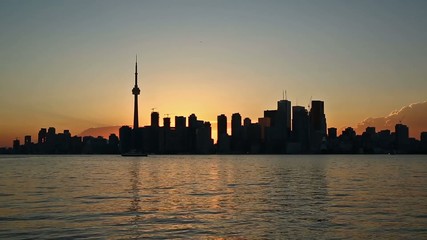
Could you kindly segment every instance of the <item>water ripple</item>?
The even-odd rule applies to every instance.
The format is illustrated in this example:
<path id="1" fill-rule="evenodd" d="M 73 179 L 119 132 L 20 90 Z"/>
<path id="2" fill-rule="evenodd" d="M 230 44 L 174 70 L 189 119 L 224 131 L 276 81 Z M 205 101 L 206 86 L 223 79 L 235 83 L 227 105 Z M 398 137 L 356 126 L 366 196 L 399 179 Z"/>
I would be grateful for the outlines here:
<path id="1" fill-rule="evenodd" d="M 155 156 L 139 160 L 110 156 L 78 156 L 72 157 L 46 156 L 0 159 L 0 239 L 56 239 L 60 238 L 81 239 L 130 239 L 150 238 L 155 239 L 282 239 L 287 238 L 308 239 L 377 238 L 388 239 L 427 239 L 427 170 L 427 162 L 421 157 L 406 158 L 389 156 L 348 156 Z"/>

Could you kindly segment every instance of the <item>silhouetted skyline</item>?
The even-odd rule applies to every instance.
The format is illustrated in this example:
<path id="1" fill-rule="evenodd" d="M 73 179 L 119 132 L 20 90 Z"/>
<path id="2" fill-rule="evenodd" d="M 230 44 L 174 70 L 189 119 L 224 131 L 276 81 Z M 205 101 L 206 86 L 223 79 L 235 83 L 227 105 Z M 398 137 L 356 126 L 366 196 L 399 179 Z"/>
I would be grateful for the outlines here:
<path id="1" fill-rule="evenodd" d="M 427 153 L 427 132 L 423 132 L 420 137 L 420 141 L 409 137 L 409 127 L 400 123 L 395 125 L 395 132 L 385 130 L 377 132 L 375 127 L 368 127 L 362 135 L 357 135 L 353 128 L 348 127 L 338 136 L 336 127 L 327 128 L 327 121 L 325 113 L 325 103 L 320 100 L 312 100 L 308 109 L 302 106 L 292 106 L 291 100 L 285 99 L 277 101 L 277 109 L 271 110 L 264 110 L 264 116 L 258 118 L 258 122 L 254 122 L 249 118 L 245 117 L 242 122 L 241 113 L 233 113 L 231 117 L 231 135 L 228 134 L 228 117 L 224 114 L 218 115 L 218 133 L 216 145 L 212 137 L 212 130 L 210 121 L 199 120 L 194 113 L 189 116 L 187 125 L 185 116 L 176 116 L 174 128 L 169 116 L 163 118 L 163 126 L 160 126 L 160 114 L 153 109 L 151 116 L 151 125 L 139 127 L 139 115 L 138 96 L 141 92 L 138 86 L 138 70 L 136 59 L 134 86 L 131 91 L 134 96 L 133 109 L 134 122 L 132 128 L 128 126 L 122 126 L 118 137 L 111 133 L 108 140 L 101 137 L 72 137 L 69 129 L 57 134 L 54 127 L 40 129 L 36 145 L 32 141 L 31 136 L 27 135 L 22 146 L 18 139 L 14 140 L 12 149 L 0 149 L 0 153 L 27 154 L 115 154 L 138 156 L 149 154 L 294 154 L 317 154 L 321 153 L 348 154 L 364 153 L 373 154 L 396 153 L 400 154 L 415 153 Z"/>
<path id="2" fill-rule="evenodd" d="M 0 148 L 0 153 L 27 154 L 120 154 L 128 156 L 140 156 L 150 154 L 302 154 L 317 154 L 322 153 L 347 154 L 366 153 L 370 154 L 389 153 L 427 153 L 427 132 L 421 132 L 420 141 L 409 137 L 409 127 L 401 123 L 395 125 L 395 132 L 391 133 L 389 129 L 377 132 L 375 127 L 367 127 L 362 135 L 357 135 L 353 128 L 348 127 L 338 136 L 336 127 L 327 128 L 327 123 L 324 100 L 312 100 L 308 109 L 302 106 L 292 106 L 284 92 L 283 99 L 277 101 L 277 109 L 271 110 L 264 110 L 264 116 L 254 123 L 246 116 L 243 121 L 240 113 L 233 113 L 231 117 L 231 135 L 228 134 L 228 123 L 226 114 L 217 115 L 217 141 L 215 145 L 212 135 L 212 127 L 209 121 L 198 120 L 196 114 L 192 113 L 188 118 L 187 126 L 185 116 L 175 116 L 175 127 L 172 127 L 169 115 L 163 118 L 163 126 L 160 126 L 160 114 L 152 109 L 151 118 L 151 125 L 140 127 L 138 97 L 141 92 L 138 85 L 138 68 L 136 56 L 135 67 L 134 85 L 131 92 L 134 97 L 133 106 L 133 128 L 126 126 L 122 126 L 119 131 L 119 137 L 111 132 L 108 140 L 101 137 L 72 137 L 69 130 L 56 134 L 56 129 L 52 127 L 39 129 L 37 144 L 33 143 L 29 134 L 24 137 L 24 145 L 20 145 L 20 139 L 13 140 L 13 149 Z"/>
<path id="3" fill-rule="evenodd" d="M 72 136 L 69 130 L 65 130 L 61 133 L 57 133 L 54 127 L 40 128 L 36 144 L 30 135 L 25 135 L 23 145 L 19 139 L 14 140 L 12 149 L 0 148 L 0 153 L 29 154 L 114 154 L 125 153 L 133 149 L 150 154 L 280 154 L 304 154 L 311 153 L 356 154 L 363 153 L 367 154 L 402 153 L 427 153 L 427 132 L 421 133 L 420 141 L 409 137 L 409 127 L 403 124 L 396 124 L 394 131 L 386 130 L 376 131 L 375 127 L 368 127 L 361 135 L 357 135 L 353 128 L 348 127 L 339 134 L 336 128 L 332 127 L 326 129 L 326 118 L 323 112 L 324 102 L 319 100 L 313 100 L 312 107 L 309 112 L 304 106 L 293 106 L 292 129 L 285 128 L 287 122 L 282 120 L 280 106 L 284 100 L 278 100 L 278 110 L 264 110 L 264 115 L 255 122 L 248 118 L 244 118 L 238 113 L 234 113 L 231 117 L 231 134 L 229 135 L 227 129 L 228 117 L 223 114 L 218 115 L 218 121 L 221 125 L 217 140 L 215 144 L 212 138 L 211 124 L 207 121 L 199 120 L 195 114 L 188 115 L 188 125 L 184 116 L 175 116 L 175 126 L 171 125 L 170 117 L 164 117 L 162 127 L 159 123 L 159 113 L 152 111 L 151 116 L 151 124 L 143 127 L 133 128 L 126 126 L 120 127 L 120 138 L 114 134 L 110 134 L 109 138 L 86 136 L 87 137 Z"/>
<path id="4" fill-rule="evenodd" d="M 28 134 L 35 136 L 40 126 L 53 126 L 79 133 L 89 128 L 133 124 L 132 105 L 127 104 L 135 97 L 127 94 L 132 86 L 134 54 L 145 57 L 138 62 L 143 68 L 145 94 L 137 98 L 146 105 L 140 109 L 140 125 L 148 123 L 152 107 L 164 114 L 189 116 L 193 111 L 201 118 L 210 121 L 215 133 L 217 115 L 222 112 L 229 117 L 236 112 L 255 120 L 263 109 L 273 109 L 283 90 L 287 90 L 288 98 L 296 105 L 307 107 L 311 98 L 325 100 L 328 125 L 340 128 L 350 126 L 357 129 L 357 124 L 368 118 L 386 117 L 391 112 L 412 104 L 425 102 L 427 51 L 425 47 L 427 19 L 425 15 L 426 1 L 392 1 L 385 4 L 381 1 L 282 1 L 262 2 L 249 0 L 225 1 L 126 1 L 120 4 L 115 1 L 16 1 L 0 0 L 0 53 L 0 146 L 9 146 L 13 139 Z M 409 125 L 412 137 L 425 121 L 409 121 L 407 116 L 403 122 Z M 426 114 L 419 112 L 418 119 L 426 119 Z"/>

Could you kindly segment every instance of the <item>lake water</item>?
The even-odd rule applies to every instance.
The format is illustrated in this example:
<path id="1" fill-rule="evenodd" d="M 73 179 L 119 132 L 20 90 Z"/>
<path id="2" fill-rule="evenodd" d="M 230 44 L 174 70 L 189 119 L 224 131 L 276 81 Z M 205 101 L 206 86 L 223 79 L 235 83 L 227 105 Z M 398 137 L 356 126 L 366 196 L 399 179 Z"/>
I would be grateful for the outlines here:
<path id="1" fill-rule="evenodd" d="M 144 158 L 125 158 L 117 156 L 0 156 L 0 239 L 50 239 L 65 238 L 138 239 L 142 238 L 165 239 L 181 238 L 186 239 L 338 239 L 346 238 L 364 239 L 427 239 L 427 156 L 373 155 L 313 156 L 213 156 L 151 156 Z"/>

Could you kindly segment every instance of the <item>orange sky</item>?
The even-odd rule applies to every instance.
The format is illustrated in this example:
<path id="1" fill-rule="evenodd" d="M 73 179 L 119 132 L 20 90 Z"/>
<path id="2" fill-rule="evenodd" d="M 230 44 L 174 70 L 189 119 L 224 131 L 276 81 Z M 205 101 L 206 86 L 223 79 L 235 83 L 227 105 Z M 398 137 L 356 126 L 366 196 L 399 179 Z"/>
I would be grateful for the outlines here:
<path id="1" fill-rule="evenodd" d="M 425 10 L 427 6 L 425 1 L 381 3 L 377 1 L 324 1 L 320 2 L 290 1 L 263 3 L 256 1 L 215 1 L 211 2 L 177 1 L 148 1 L 119 3 L 115 1 L 91 2 L 60 1 L 50 2 L 0 1 L 0 8 L 0 97 L 0 146 L 10 146 L 12 139 L 29 134 L 35 136 L 40 128 L 54 126 L 59 132 L 68 129 L 75 135 L 90 127 L 116 126 L 132 123 L 132 95 L 134 56 L 138 53 L 141 91 L 140 106 L 141 125 L 147 125 L 152 107 L 163 114 L 189 116 L 192 112 L 205 121 L 216 121 L 216 116 L 223 113 L 230 117 L 235 111 L 254 121 L 263 114 L 263 110 L 276 108 L 276 103 L 282 96 L 282 90 L 287 90 L 288 99 L 294 104 L 307 106 L 311 98 L 325 101 L 325 109 L 329 126 L 338 127 L 353 126 L 367 118 L 386 116 L 404 106 L 425 101 L 427 66 L 427 38 Z"/>

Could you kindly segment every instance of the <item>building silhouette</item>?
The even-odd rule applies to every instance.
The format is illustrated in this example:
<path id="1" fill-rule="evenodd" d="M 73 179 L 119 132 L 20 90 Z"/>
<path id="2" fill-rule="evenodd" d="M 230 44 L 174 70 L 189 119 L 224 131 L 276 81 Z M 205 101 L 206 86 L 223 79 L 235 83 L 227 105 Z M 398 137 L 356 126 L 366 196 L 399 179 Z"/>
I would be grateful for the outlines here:
<path id="1" fill-rule="evenodd" d="M 398 153 L 405 153 L 408 151 L 409 145 L 409 127 L 405 125 L 400 123 L 395 125 L 395 148 Z"/>
<path id="2" fill-rule="evenodd" d="M 420 135 L 420 153 L 422 153 L 427 154 L 427 132 L 422 132 Z"/>
<path id="3" fill-rule="evenodd" d="M 292 106 L 291 101 L 284 99 L 277 101 L 277 110 L 264 110 L 263 117 L 258 118 L 258 122 L 254 122 L 249 118 L 244 118 L 242 126 L 242 116 L 239 112 L 231 114 L 231 136 L 228 129 L 227 115 L 223 114 L 217 116 L 217 142 L 215 146 L 212 137 L 212 128 L 210 122 L 201 120 L 193 113 L 187 118 L 183 116 L 175 116 L 175 126 L 172 126 L 171 118 L 167 115 L 163 119 L 163 126 L 160 125 L 160 113 L 156 111 L 151 112 L 151 121 L 149 126 L 139 126 L 138 105 L 138 98 L 140 91 L 138 84 L 138 68 L 136 60 L 134 85 L 132 91 L 134 98 L 133 127 L 123 125 L 119 130 L 119 137 L 112 133 L 107 139 L 102 137 L 80 136 L 72 136 L 68 129 L 59 134 L 54 127 L 41 128 L 37 137 L 37 143 L 33 143 L 30 135 L 25 136 L 23 146 L 18 138 L 13 141 L 13 147 L 9 149 L 0 148 L 0 153 L 31 154 L 108 154 L 129 153 L 180 154 L 209 154 L 213 153 L 226 154 L 285 154 L 330 153 L 345 154 L 366 153 L 373 154 L 396 153 L 427 153 L 427 132 L 422 132 L 419 141 L 409 137 L 409 127 L 403 124 L 396 124 L 394 131 L 384 130 L 377 132 L 374 127 L 368 127 L 361 135 L 357 135 L 354 129 L 350 127 L 345 128 L 338 137 L 338 128 L 327 128 L 324 102 L 320 100 L 313 100 L 308 110 L 302 106 Z"/>
<path id="4" fill-rule="evenodd" d="M 223 136 L 227 136 L 227 117 L 223 114 L 222 114 L 217 117 L 217 136 L 218 142 Z"/>
<path id="5" fill-rule="evenodd" d="M 151 114 L 151 127 L 159 127 L 159 114 L 158 112 L 154 112 L 154 110 Z"/>
<path id="6" fill-rule="evenodd" d="M 281 136 L 279 137 L 285 141 L 287 140 L 291 132 L 291 102 L 287 100 L 279 100 L 277 103 L 277 123 Z"/>
<path id="7" fill-rule="evenodd" d="M 241 113 L 234 113 L 232 114 L 231 127 L 231 149 L 232 153 L 243 153 L 243 137 L 242 118 L 240 114 Z"/>
<path id="8" fill-rule="evenodd" d="M 151 112 L 151 125 L 134 129 L 128 126 L 121 127 L 119 131 L 120 139 L 112 133 L 109 138 L 85 136 L 85 137 L 74 136 L 67 130 L 58 133 L 54 127 L 42 128 L 38 131 L 37 143 L 33 143 L 30 135 L 25 136 L 23 146 L 18 138 L 13 141 L 13 147 L 9 149 L 0 148 L 0 153 L 32 154 L 110 154 L 125 153 L 137 149 L 147 153 L 166 154 L 208 154 L 212 153 L 227 154 L 275 154 L 279 153 L 294 154 L 317 153 L 352 154 L 364 153 L 373 154 L 395 153 L 399 154 L 414 153 L 427 153 L 427 132 L 421 133 L 419 140 L 409 137 L 409 127 L 403 124 L 396 124 L 394 131 L 386 130 L 376 131 L 375 127 L 368 127 L 361 135 L 357 135 L 354 129 L 350 127 L 345 128 L 338 137 L 337 128 L 328 128 L 325 135 L 326 120 L 323 102 L 317 101 L 309 111 L 301 106 L 292 106 L 290 134 L 285 138 L 282 134 L 280 126 L 287 126 L 287 120 L 283 121 L 279 116 L 279 111 L 286 112 L 278 105 L 278 110 L 266 110 L 263 117 L 254 123 L 249 118 L 245 118 L 242 126 L 242 117 L 238 112 L 231 115 L 231 137 L 227 133 L 227 116 L 222 114 L 217 117 L 218 123 L 218 140 L 215 149 L 211 134 L 212 130 L 210 122 L 199 120 L 195 114 L 190 115 L 187 122 L 184 116 L 175 116 L 175 126 L 173 126 L 169 116 L 163 118 L 163 126 L 159 126 L 159 112 Z"/>
<path id="9" fill-rule="evenodd" d="M 314 100 L 311 102 L 311 106 L 309 114 L 310 122 L 310 140 L 311 152 L 318 153 L 326 149 L 326 136 L 327 130 L 326 117 L 324 111 L 324 102 L 319 100 Z"/>
<path id="10" fill-rule="evenodd" d="M 308 111 L 302 106 L 293 106 L 292 110 L 293 114 L 292 125 L 292 134 L 290 143 L 288 146 L 288 152 L 295 153 L 306 153 L 309 151 L 310 135 L 310 125 Z"/>
<path id="11" fill-rule="evenodd" d="M 226 154 L 231 152 L 230 144 L 230 137 L 227 132 L 227 119 L 226 115 L 222 114 L 218 116 L 217 117 L 217 153 Z"/>
<path id="12" fill-rule="evenodd" d="M 133 136 L 132 138 L 133 133 L 132 132 L 132 128 L 128 126 L 122 126 L 119 130 L 119 135 L 120 141 L 119 148 L 121 153 L 125 153 L 130 151 L 132 146 Z"/>

